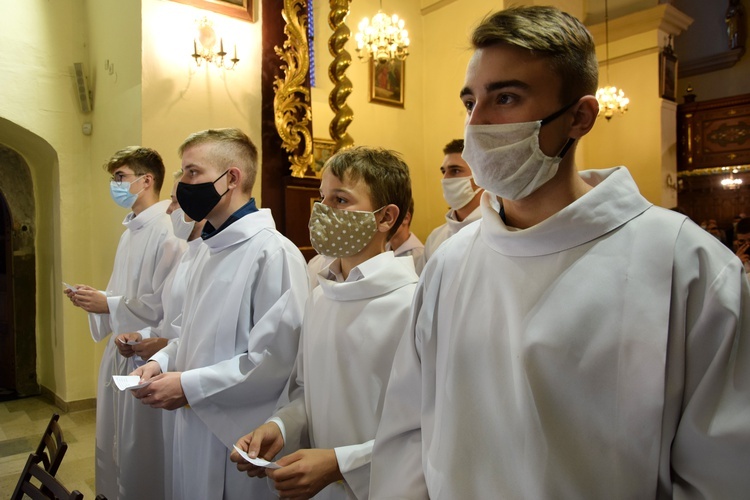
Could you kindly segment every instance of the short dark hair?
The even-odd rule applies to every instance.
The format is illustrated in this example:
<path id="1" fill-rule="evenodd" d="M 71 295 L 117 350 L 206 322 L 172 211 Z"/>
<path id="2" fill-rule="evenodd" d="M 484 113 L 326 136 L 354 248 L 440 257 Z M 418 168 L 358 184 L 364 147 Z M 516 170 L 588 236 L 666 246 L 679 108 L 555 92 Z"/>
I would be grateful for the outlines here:
<path id="1" fill-rule="evenodd" d="M 447 144 L 443 149 L 443 155 L 458 153 L 462 153 L 464 148 L 464 139 L 454 139 Z"/>
<path id="2" fill-rule="evenodd" d="M 482 20 L 479 26 L 474 29 L 471 39 L 474 49 L 486 48 L 500 44 L 506 44 L 527 50 L 533 54 L 548 58 L 551 63 L 552 70 L 561 77 L 561 103 L 569 103 L 586 95 L 595 95 L 598 83 L 598 65 L 593 37 L 583 24 L 574 17 L 554 7 L 546 6 L 515 6 L 492 14 Z"/>
<path id="3" fill-rule="evenodd" d="M 203 144 L 212 144 L 213 159 L 218 167 L 225 170 L 235 166 L 239 167 L 243 174 L 242 190 L 247 193 L 252 193 L 257 174 L 258 154 L 257 148 L 249 137 L 238 128 L 223 128 L 221 129 L 209 129 L 193 133 L 179 146 L 178 153 L 181 159 L 186 149 Z"/>
<path id="4" fill-rule="evenodd" d="M 165 173 L 165 168 L 161 157 L 156 150 L 139 146 L 129 146 L 114 153 L 104 167 L 111 175 L 120 167 L 126 166 L 133 170 L 133 174 L 140 175 L 151 174 L 154 179 L 154 187 L 157 194 L 160 193 L 163 184 Z"/>
<path id="5" fill-rule="evenodd" d="M 735 234 L 750 234 L 750 218 L 741 218 L 737 223 Z"/>
<path id="6" fill-rule="evenodd" d="M 378 209 L 389 204 L 395 204 L 399 210 L 398 217 L 388 234 L 388 240 L 398 230 L 408 209 L 412 195 L 409 169 L 399 153 L 381 148 L 373 148 L 360 146 L 338 152 L 329 158 L 324 165 L 323 170 L 329 169 L 340 180 L 348 179 L 355 182 L 361 179 L 369 189 L 371 201 L 374 208 Z"/>

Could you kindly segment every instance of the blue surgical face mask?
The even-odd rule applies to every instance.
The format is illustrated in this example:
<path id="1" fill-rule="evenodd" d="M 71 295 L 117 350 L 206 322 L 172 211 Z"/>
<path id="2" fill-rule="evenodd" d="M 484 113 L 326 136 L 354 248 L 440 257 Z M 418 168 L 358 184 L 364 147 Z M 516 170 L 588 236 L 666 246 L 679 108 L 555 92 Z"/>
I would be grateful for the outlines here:
<path id="1" fill-rule="evenodd" d="M 110 182 L 110 191 L 112 198 L 116 204 L 124 208 L 130 209 L 133 205 L 144 188 L 134 194 L 130 192 L 131 182 L 122 181 L 118 183 L 118 182 L 114 180 Z M 144 174 L 133 181 L 134 183 L 143 178 Z"/>

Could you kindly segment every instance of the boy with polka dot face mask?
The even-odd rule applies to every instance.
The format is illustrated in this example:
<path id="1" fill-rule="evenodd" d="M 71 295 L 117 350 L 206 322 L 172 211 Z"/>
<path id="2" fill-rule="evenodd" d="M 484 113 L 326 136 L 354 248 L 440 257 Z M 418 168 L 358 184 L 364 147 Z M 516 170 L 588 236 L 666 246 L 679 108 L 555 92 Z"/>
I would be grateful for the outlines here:
<path id="1" fill-rule="evenodd" d="M 324 166 L 320 191 L 322 200 L 317 204 L 310 221 L 311 240 L 318 252 L 337 258 L 316 276 L 319 283 L 308 300 L 303 321 L 300 349 L 290 381 L 289 403 L 278 410 L 269 421 L 238 441 L 237 446 L 252 456 L 276 461 L 282 468 L 275 470 L 262 469 L 247 463 L 235 452 L 230 456 L 247 475 L 270 477 L 282 497 L 311 497 L 325 488 L 325 498 L 366 498 L 369 485 L 369 462 L 382 405 L 372 403 L 383 399 L 397 345 L 406 326 L 417 278 L 412 257 L 397 257 L 384 247 L 399 226 L 412 198 L 408 168 L 397 154 L 380 149 L 356 148 L 333 155 Z M 310 449 L 299 449 L 307 441 Z M 276 457 L 282 448 L 287 455 Z"/>

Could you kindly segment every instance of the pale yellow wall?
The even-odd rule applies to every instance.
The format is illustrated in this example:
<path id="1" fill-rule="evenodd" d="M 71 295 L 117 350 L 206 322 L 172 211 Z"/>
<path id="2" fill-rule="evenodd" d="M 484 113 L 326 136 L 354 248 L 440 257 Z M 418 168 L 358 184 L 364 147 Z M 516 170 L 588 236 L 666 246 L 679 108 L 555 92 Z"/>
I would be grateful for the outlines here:
<path id="1" fill-rule="evenodd" d="M 4 124 L 1 136 L 4 143 L 24 154 L 31 170 L 36 201 L 37 313 L 38 381 L 64 397 L 76 398 L 78 394 L 93 394 L 95 384 L 92 365 L 93 343 L 87 338 L 85 318 L 67 308 L 62 299 L 60 279 L 73 280 L 90 275 L 82 264 L 91 255 L 89 218 L 86 212 L 90 205 L 89 174 L 89 139 L 80 133 L 81 120 L 72 73 L 73 62 L 86 60 L 86 26 L 83 0 L 69 0 L 56 2 L 0 0 L 0 45 L 4 49 L 0 61 L 0 116 L 13 124 Z M 81 375 L 80 392 L 74 388 L 73 373 Z"/>
<path id="2" fill-rule="evenodd" d="M 178 170 L 181 164 L 176 149 L 190 133 L 210 128 L 238 127 L 248 134 L 259 149 L 261 145 L 261 22 L 251 23 L 166 0 L 143 0 L 142 111 L 143 144 L 161 151 L 168 172 Z M 212 65 L 196 66 L 192 57 L 193 40 L 197 35 L 197 21 L 204 16 L 211 20 L 218 37 L 223 38 L 225 51 L 232 54 L 235 43 L 240 61 L 233 71 L 222 70 Z M 162 195 L 168 196 L 172 185 L 171 176 L 167 175 Z M 253 193 L 260 204 L 260 182 Z"/>

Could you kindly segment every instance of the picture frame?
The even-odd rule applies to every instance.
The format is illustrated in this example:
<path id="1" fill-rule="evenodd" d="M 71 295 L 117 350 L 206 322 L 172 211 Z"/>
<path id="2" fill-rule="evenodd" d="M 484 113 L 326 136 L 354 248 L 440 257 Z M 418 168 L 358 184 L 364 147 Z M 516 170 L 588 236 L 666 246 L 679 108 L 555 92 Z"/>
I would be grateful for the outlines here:
<path id="1" fill-rule="evenodd" d="M 369 65 L 369 102 L 402 108 L 404 108 L 405 82 L 405 61 L 392 59 L 383 63 L 379 63 L 370 58 Z"/>
<path id="2" fill-rule="evenodd" d="M 250 22 L 255 22 L 253 0 L 172 0 L 172 1 L 183 4 L 225 15 Z"/>
<path id="3" fill-rule="evenodd" d="M 677 76 L 677 72 L 678 60 L 670 46 L 666 46 L 660 54 L 659 61 L 659 89 L 660 97 L 666 99 L 676 102 Z"/>
<path id="4" fill-rule="evenodd" d="M 310 170 L 311 170 L 316 178 L 320 178 L 322 169 L 325 163 L 335 152 L 335 144 L 334 140 L 313 138 L 313 163 Z"/>

